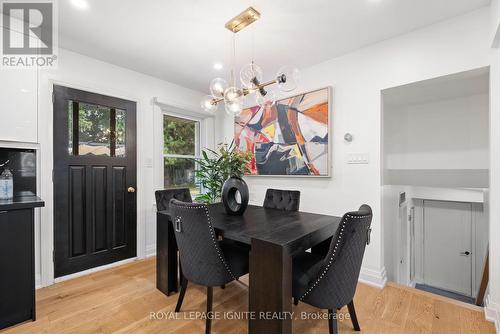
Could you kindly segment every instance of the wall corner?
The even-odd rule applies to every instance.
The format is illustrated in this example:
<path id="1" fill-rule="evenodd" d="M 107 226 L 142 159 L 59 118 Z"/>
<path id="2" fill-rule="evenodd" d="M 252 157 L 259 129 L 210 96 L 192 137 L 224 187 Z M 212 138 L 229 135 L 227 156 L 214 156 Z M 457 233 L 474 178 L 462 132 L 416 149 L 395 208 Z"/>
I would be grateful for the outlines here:
<path id="1" fill-rule="evenodd" d="M 491 301 L 491 297 L 489 293 L 485 299 L 485 316 L 486 320 L 493 322 L 494 322 L 497 334 L 498 333 L 500 333 L 500 304 Z"/>
<path id="2" fill-rule="evenodd" d="M 362 267 L 360 272 L 359 281 L 360 282 L 370 286 L 382 289 L 384 288 L 387 282 L 387 275 L 385 267 L 379 270 L 369 269 L 371 268 Z"/>

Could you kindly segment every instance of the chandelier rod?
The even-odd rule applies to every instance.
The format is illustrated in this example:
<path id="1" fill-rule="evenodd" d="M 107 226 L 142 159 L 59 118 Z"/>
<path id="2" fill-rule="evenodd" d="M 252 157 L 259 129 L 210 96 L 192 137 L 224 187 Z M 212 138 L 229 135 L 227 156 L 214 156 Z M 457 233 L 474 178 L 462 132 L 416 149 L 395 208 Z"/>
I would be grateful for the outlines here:
<path id="1" fill-rule="evenodd" d="M 268 81 L 255 86 L 256 87 L 252 89 L 244 88 L 242 90 L 244 96 L 245 96 L 249 94 L 253 91 L 256 90 L 260 90 L 264 88 L 265 87 L 269 86 L 278 82 L 278 79 L 275 79 Z M 214 104 L 214 105 L 225 100 L 224 99 L 223 97 L 221 98 L 216 98 L 212 99 L 212 104 Z"/>
<path id="2" fill-rule="evenodd" d="M 236 66 L 236 33 L 233 33 L 233 38 L 232 42 L 233 50 L 233 57 L 231 73 L 231 80 L 233 87 L 236 86 L 235 72 Z"/>

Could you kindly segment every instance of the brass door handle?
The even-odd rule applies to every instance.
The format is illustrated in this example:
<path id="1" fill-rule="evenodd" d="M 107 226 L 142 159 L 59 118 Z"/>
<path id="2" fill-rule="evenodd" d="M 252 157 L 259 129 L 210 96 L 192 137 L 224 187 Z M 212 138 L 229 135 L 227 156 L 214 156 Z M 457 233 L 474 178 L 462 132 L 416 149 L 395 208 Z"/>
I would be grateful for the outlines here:
<path id="1" fill-rule="evenodd" d="M 135 193 L 135 191 L 136 191 L 134 187 L 129 187 L 127 191 L 129 192 L 127 193 Z"/>

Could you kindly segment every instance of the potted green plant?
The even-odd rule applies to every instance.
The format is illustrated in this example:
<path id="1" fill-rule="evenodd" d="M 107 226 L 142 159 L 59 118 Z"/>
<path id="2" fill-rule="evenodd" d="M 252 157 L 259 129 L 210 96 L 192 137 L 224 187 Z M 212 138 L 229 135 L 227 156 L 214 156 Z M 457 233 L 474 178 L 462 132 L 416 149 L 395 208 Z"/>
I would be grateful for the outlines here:
<path id="1" fill-rule="evenodd" d="M 241 179 L 244 174 L 248 171 L 248 164 L 251 159 L 251 152 L 240 152 L 232 141 L 230 145 L 224 144 L 220 144 L 216 150 L 206 149 L 202 150 L 200 159 L 195 159 L 197 165 L 196 174 L 197 182 L 201 185 L 204 192 L 196 197 L 195 201 L 209 204 L 210 203 L 221 202 L 222 190 L 225 182 L 232 177 Z"/>

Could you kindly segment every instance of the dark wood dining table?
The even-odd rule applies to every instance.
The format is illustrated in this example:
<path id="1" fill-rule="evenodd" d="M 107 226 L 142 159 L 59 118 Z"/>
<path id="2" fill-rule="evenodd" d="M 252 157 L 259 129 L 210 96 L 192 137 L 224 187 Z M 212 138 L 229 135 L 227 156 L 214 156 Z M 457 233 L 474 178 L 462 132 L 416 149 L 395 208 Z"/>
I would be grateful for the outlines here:
<path id="1" fill-rule="evenodd" d="M 223 206 L 219 204 L 209 205 L 212 222 L 217 232 L 225 238 L 251 245 L 250 260 L 249 285 L 249 333 L 292 333 L 292 260 L 293 256 L 323 243 L 333 235 L 339 226 L 341 217 L 296 211 L 296 212 L 265 208 L 258 206 L 250 205 L 242 216 L 231 216 L 226 213 Z M 178 270 L 177 249 L 173 227 L 170 221 L 169 210 L 157 212 L 157 288 L 167 295 L 178 291 Z"/>

